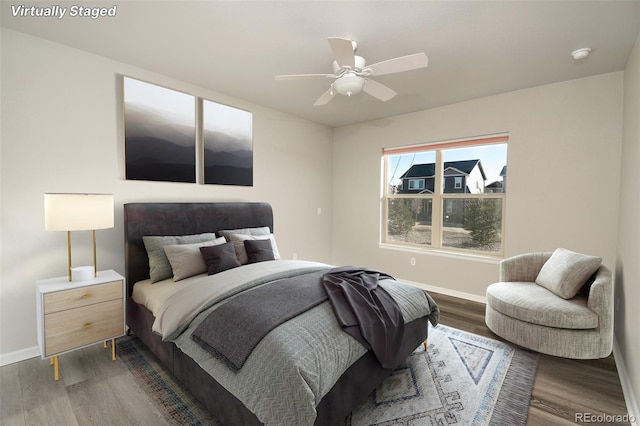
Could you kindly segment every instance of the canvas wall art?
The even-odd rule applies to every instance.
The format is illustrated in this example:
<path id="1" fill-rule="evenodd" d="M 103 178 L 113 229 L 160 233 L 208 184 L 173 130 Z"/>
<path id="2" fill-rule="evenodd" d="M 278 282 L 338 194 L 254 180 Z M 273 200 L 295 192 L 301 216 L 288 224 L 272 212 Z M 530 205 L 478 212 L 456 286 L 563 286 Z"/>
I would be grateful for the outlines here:
<path id="1" fill-rule="evenodd" d="M 249 186 L 253 186 L 253 142 L 252 113 L 203 99 L 202 113 L 203 117 L 204 179 L 204 184 L 215 184 Z"/>
<path id="2" fill-rule="evenodd" d="M 125 151 L 125 179 L 130 180 L 138 180 L 184 182 L 196 183 L 196 100 L 194 96 L 127 77 L 124 77 L 124 129 Z"/>

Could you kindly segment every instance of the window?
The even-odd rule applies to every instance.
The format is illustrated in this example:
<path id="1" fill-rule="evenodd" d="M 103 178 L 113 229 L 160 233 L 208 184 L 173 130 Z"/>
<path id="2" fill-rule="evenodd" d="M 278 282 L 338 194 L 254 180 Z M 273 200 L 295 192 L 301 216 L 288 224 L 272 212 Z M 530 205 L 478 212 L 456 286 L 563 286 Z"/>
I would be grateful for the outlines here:
<path id="1" fill-rule="evenodd" d="M 424 181 L 423 179 L 410 179 L 409 182 L 409 189 L 412 190 L 420 190 L 424 189 L 425 186 Z"/>
<path id="2" fill-rule="evenodd" d="M 462 187 L 462 176 L 456 176 L 455 179 L 454 188 L 457 189 L 461 189 Z"/>
<path id="3" fill-rule="evenodd" d="M 488 137 L 396 148 L 383 149 L 385 192 L 383 197 L 382 232 L 382 243 L 419 248 L 430 248 L 498 255 L 503 255 L 504 220 L 506 203 L 507 134 Z"/>

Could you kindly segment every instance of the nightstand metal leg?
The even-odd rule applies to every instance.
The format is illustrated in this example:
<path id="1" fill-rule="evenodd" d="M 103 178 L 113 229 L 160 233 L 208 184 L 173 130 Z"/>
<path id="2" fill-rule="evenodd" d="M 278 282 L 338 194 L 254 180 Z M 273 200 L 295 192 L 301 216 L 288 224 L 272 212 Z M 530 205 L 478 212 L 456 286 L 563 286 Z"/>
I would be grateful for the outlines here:
<path id="1" fill-rule="evenodd" d="M 116 351 L 115 338 L 112 338 L 111 342 L 112 348 L 112 360 L 115 361 L 116 359 Z"/>
<path id="2" fill-rule="evenodd" d="M 427 349 L 428 344 L 428 340 L 425 340 L 423 343 L 424 350 L 426 351 Z"/>
<path id="3" fill-rule="evenodd" d="M 107 348 L 107 341 L 105 340 L 103 344 L 103 348 Z"/>

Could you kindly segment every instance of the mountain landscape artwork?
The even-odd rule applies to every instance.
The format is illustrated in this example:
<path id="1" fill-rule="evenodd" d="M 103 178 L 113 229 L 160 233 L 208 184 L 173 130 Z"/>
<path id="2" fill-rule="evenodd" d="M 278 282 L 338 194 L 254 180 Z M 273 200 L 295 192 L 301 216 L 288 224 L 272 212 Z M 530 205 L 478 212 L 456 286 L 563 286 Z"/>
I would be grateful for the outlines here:
<path id="1" fill-rule="evenodd" d="M 136 180 L 186 182 L 196 183 L 196 111 L 195 96 L 130 78 L 124 76 L 124 108 L 125 176 L 126 180 Z"/>
<path id="2" fill-rule="evenodd" d="M 253 186 L 253 157 L 252 134 L 252 113 L 203 99 L 204 180 L 204 184 L 214 184 L 248 186 Z"/>

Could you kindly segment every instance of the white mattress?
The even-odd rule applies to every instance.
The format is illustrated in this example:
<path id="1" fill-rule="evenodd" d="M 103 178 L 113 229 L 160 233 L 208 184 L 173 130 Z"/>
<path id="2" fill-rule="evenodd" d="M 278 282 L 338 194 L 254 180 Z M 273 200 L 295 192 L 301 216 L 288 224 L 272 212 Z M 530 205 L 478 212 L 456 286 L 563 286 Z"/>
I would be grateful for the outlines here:
<path id="1" fill-rule="evenodd" d="M 134 286 L 132 294 L 132 298 L 136 303 L 144 305 L 148 309 L 155 315 L 165 302 L 165 301 L 178 292 L 190 286 L 198 281 L 202 278 L 207 276 L 207 273 L 197 275 L 175 282 L 170 278 L 152 284 L 150 279 L 137 282 Z"/>

